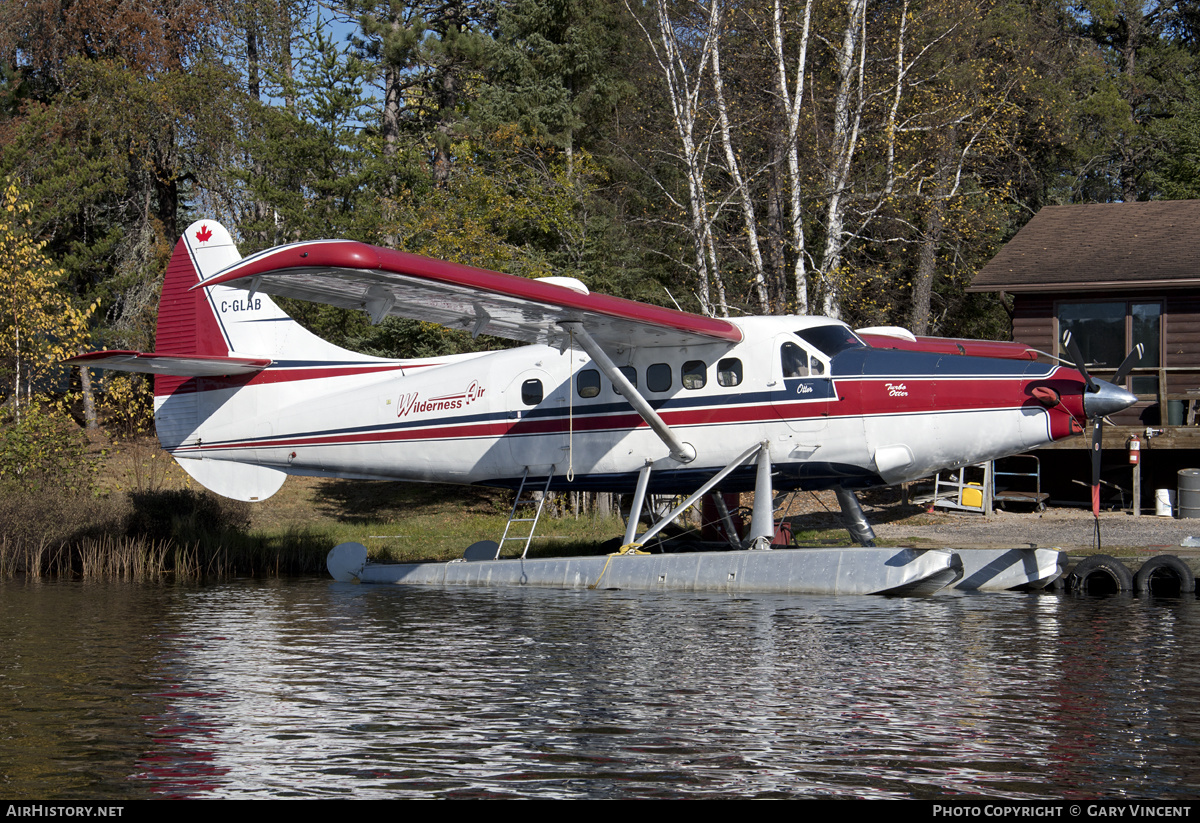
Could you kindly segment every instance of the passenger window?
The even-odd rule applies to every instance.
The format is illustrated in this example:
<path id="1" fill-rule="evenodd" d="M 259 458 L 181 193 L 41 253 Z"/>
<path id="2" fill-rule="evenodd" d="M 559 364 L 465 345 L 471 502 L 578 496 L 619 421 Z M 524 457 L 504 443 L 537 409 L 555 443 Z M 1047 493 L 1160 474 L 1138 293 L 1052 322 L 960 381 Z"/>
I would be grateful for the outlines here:
<path id="1" fill-rule="evenodd" d="M 664 392 L 670 390 L 672 386 L 672 375 L 670 365 L 663 363 L 651 365 L 647 370 L 647 385 L 648 389 L 654 392 Z"/>
<path id="2" fill-rule="evenodd" d="M 781 358 L 784 378 L 790 378 L 805 377 L 809 376 L 808 355 L 800 346 L 790 342 L 785 342 L 781 348 Z"/>
<path id="3" fill-rule="evenodd" d="M 599 372 L 593 369 L 580 371 L 576 379 L 578 395 L 582 398 L 592 398 L 598 396 L 601 384 Z"/>
<path id="4" fill-rule="evenodd" d="M 521 389 L 522 402 L 526 405 L 536 405 L 542 402 L 543 398 L 543 389 L 542 382 L 538 379 L 528 379 L 523 382 Z"/>
<path id="5" fill-rule="evenodd" d="M 628 366 L 622 366 L 617 368 L 629 381 L 633 387 L 637 388 L 637 372 L 635 368 Z M 621 392 L 620 389 L 614 384 L 613 387 L 613 391 L 620 396 Z"/>
<path id="6" fill-rule="evenodd" d="M 741 384 L 743 377 L 742 364 L 739 358 L 727 358 L 719 361 L 717 368 L 717 380 L 720 387 L 734 387 Z"/>
<path id="7" fill-rule="evenodd" d="M 692 390 L 697 390 L 703 388 L 706 384 L 706 364 L 702 361 L 686 361 L 681 370 L 681 382 L 685 389 Z"/>

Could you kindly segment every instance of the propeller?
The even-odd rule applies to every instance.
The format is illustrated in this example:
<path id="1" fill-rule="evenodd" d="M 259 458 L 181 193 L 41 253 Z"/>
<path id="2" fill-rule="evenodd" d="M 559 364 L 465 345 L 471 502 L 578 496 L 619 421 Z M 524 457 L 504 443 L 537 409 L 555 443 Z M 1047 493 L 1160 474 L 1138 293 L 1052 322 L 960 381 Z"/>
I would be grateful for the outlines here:
<path id="1" fill-rule="evenodd" d="M 1069 330 L 1063 332 L 1063 342 L 1070 356 L 1073 365 L 1080 373 L 1084 380 L 1083 410 L 1087 419 L 1092 425 L 1091 447 L 1091 494 L 1095 528 L 1095 548 L 1100 549 L 1099 506 L 1101 455 L 1103 425 L 1106 415 L 1124 409 L 1136 402 L 1136 397 L 1118 385 L 1125 379 L 1144 353 L 1144 346 L 1140 342 L 1127 355 L 1118 368 L 1112 382 L 1095 380 L 1088 372 L 1078 345 Z"/>
<path id="2" fill-rule="evenodd" d="M 1084 379 L 1086 384 L 1086 388 L 1089 393 L 1097 393 L 1099 390 L 1099 386 L 1087 371 L 1083 357 L 1073 336 L 1069 330 L 1063 332 L 1063 342 L 1069 353 L 1072 363 L 1081 374 Z"/>

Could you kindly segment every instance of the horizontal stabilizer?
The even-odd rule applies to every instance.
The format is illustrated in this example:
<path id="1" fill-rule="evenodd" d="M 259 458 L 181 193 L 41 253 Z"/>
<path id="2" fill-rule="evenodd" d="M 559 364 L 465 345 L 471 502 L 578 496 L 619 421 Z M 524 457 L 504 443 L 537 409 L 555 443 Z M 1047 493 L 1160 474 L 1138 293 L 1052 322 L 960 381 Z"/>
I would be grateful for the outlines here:
<path id="1" fill-rule="evenodd" d="M 263 370 L 273 362 L 268 358 L 258 358 L 206 355 L 167 355 L 120 350 L 87 353 L 65 360 L 68 364 L 121 371 L 189 377 L 214 377 L 249 374 Z"/>

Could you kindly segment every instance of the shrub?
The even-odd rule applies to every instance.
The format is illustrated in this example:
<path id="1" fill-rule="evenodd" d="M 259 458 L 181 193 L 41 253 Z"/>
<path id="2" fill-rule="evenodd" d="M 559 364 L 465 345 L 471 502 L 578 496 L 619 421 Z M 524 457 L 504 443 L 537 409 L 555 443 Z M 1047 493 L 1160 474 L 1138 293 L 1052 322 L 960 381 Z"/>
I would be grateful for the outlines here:
<path id="1" fill-rule="evenodd" d="M 55 546 L 83 539 L 97 539 L 106 534 L 120 533 L 128 516 L 128 503 L 122 496 L 100 497 L 52 487 L 40 490 L 32 490 L 23 486 L 10 485 L 0 489 L 0 539 L 14 546 L 43 544 Z"/>
<path id="2" fill-rule="evenodd" d="M 187 489 L 131 492 L 128 496 L 132 509 L 127 519 L 125 532 L 128 537 L 142 537 L 152 540 L 172 539 L 182 544 L 247 530 L 250 524 L 250 504 L 228 499 L 206 491 L 195 491 Z"/>
<path id="3" fill-rule="evenodd" d="M 80 492 L 89 490 L 96 469 L 95 458 L 89 454 L 87 436 L 65 412 L 32 403 L 21 407 L 18 413 L 11 409 L 0 412 L 0 487 L 38 491 L 50 490 Z"/>

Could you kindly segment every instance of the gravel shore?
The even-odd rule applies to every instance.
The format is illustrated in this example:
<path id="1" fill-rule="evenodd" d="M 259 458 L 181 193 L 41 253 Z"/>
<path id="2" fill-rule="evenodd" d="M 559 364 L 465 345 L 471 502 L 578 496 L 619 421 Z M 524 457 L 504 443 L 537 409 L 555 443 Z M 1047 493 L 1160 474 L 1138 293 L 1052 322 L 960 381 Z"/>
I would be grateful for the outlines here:
<path id="1" fill-rule="evenodd" d="M 880 544 L 929 548 L 984 548 L 1007 547 L 1056 547 L 1071 552 L 1093 552 L 1094 523 L 1090 510 L 1078 508 L 1049 508 L 1043 512 L 998 511 L 986 518 L 979 514 L 941 511 L 928 513 L 924 507 L 902 504 L 894 495 L 864 494 L 861 502 Z M 1181 543 L 1190 536 L 1200 537 L 1200 520 L 1166 518 L 1144 513 L 1138 518 L 1127 512 L 1102 512 L 1099 518 L 1103 553 L 1127 556 L 1145 556 L 1162 553 L 1200 557 L 1200 548 L 1181 547 Z M 797 494 L 787 511 L 798 529 L 818 529 L 837 528 L 842 522 L 836 500 L 832 492 Z"/>
<path id="2" fill-rule="evenodd" d="M 1057 547 L 1067 551 L 1092 551 L 1095 524 L 1089 510 L 1049 509 L 1041 514 L 998 512 L 988 518 L 969 514 L 940 514 L 918 516 L 905 521 L 880 524 L 874 528 L 881 541 L 903 545 L 916 545 L 963 548 L 1004 547 L 1022 547 L 1034 544 L 1039 547 Z M 1119 511 L 1100 515 L 1101 546 L 1104 552 L 1112 555 L 1169 553 L 1178 555 L 1200 553 L 1196 548 L 1181 548 L 1181 543 L 1191 535 L 1200 535 L 1200 521 L 1182 520 L 1145 515 L 1137 517 Z"/>

